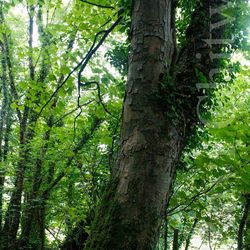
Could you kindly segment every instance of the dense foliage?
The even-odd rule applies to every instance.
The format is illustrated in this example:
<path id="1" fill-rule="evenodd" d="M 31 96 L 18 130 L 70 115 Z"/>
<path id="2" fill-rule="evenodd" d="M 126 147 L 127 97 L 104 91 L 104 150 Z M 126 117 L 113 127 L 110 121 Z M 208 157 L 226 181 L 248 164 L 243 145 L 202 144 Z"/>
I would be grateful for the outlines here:
<path id="1" fill-rule="evenodd" d="M 119 146 L 120 119 L 128 64 L 131 1 L 86 1 L 36 0 L 18 1 L 5 0 L 0 2 L 0 99 L 0 249 L 77 249 L 85 243 L 94 214 L 94 209 L 99 202 L 112 172 Z M 237 22 L 230 32 L 235 31 L 234 45 L 228 48 L 236 59 L 244 60 L 246 65 L 231 62 L 231 58 L 223 63 L 224 73 L 218 77 L 224 85 L 213 92 L 212 102 L 215 106 L 204 111 L 204 118 L 209 113 L 209 123 L 199 127 L 183 155 L 177 174 L 174 190 L 166 214 L 159 244 L 159 249 L 165 249 L 176 240 L 174 233 L 179 235 L 178 246 L 191 249 L 193 236 L 198 236 L 213 249 L 225 246 L 229 249 L 235 249 L 239 244 L 243 244 L 247 250 L 250 245 L 250 212 L 244 219 L 244 212 L 250 203 L 249 122 L 250 93 L 249 88 L 249 52 L 236 52 L 247 48 L 247 34 L 240 29 L 250 24 L 245 3 L 241 5 L 235 1 L 234 6 L 223 13 L 228 16 L 237 16 Z M 185 35 L 196 1 L 182 1 L 177 3 L 177 41 L 181 49 L 185 44 Z M 197 71 L 201 81 L 205 81 L 202 73 Z M 223 81 L 224 77 L 231 77 L 229 81 Z M 230 66 L 232 71 L 226 72 Z"/>

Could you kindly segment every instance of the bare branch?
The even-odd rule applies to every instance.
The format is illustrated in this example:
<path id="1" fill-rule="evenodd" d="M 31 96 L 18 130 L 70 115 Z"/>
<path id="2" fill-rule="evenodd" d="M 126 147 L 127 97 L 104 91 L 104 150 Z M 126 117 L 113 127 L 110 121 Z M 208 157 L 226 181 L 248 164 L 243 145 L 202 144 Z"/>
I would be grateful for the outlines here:
<path id="1" fill-rule="evenodd" d="M 112 113 L 111 114 L 109 110 L 108 110 L 103 102 L 101 95 L 101 93 L 100 84 L 96 81 L 90 81 L 92 82 L 87 82 L 83 84 L 81 82 L 80 86 L 82 87 L 87 86 L 93 84 L 95 84 L 97 88 L 98 93 L 98 97 L 99 101 L 101 104 L 106 113 L 107 113 L 111 116 L 113 116 Z"/>
<path id="2" fill-rule="evenodd" d="M 79 107 L 77 107 L 72 110 L 68 112 L 54 122 L 53 125 L 57 124 L 58 122 L 62 120 L 69 115 L 73 113 L 79 109 Z M 86 106 L 93 102 L 95 100 L 91 100 L 87 102 L 80 105 L 81 107 Z"/>

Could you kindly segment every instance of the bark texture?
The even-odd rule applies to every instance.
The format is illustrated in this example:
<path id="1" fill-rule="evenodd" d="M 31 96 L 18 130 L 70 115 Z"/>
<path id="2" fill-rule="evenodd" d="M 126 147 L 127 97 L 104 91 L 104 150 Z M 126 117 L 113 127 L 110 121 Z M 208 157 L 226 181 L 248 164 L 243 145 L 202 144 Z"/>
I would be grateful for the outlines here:
<path id="1" fill-rule="evenodd" d="M 204 40 L 210 38 L 209 24 L 210 20 L 209 11 L 212 3 L 221 5 L 222 1 L 199 1 L 186 34 L 186 45 L 176 57 L 174 14 L 175 10 L 174 1 L 168 0 L 135 0 L 132 13 L 132 26 L 131 31 L 132 35 L 128 77 L 123 110 L 121 137 L 121 147 L 118 159 L 109 188 L 105 194 L 93 224 L 91 233 L 84 250 L 127 250 L 150 250 L 155 249 L 158 240 L 160 227 L 164 208 L 168 202 L 170 196 L 172 184 L 175 178 L 176 166 L 189 134 L 197 123 L 198 119 L 195 111 L 199 101 L 196 86 L 199 81 L 195 72 L 199 69 L 208 80 L 210 70 L 213 65 L 209 56 L 210 48 Z M 215 31 L 220 34 L 221 30 Z"/>
<path id="2" fill-rule="evenodd" d="M 154 249 L 157 242 L 162 215 L 174 177 L 175 169 L 183 144 L 180 128 L 170 123 L 168 114 L 169 110 L 165 108 L 161 96 L 164 77 L 169 69 L 174 51 L 174 31 L 171 20 L 172 7 L 172 1 L 160 0 L 139 0 L 134 2 L 132 21 L 132 47 L 129 65 L 129 71 L 124 104 L 121 139 L 121 148 L 112 183 L 103 201 L 98 215 L 94 223 L 92 233 L 84 249 L 124 249 L 139 249 L 143 250 Z"/>

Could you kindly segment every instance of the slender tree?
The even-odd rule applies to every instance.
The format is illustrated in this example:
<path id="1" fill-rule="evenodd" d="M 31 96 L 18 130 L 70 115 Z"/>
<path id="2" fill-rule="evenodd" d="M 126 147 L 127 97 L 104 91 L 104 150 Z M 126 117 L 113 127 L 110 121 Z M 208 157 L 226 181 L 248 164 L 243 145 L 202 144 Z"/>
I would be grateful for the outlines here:
<path id="1" fill-rule="evenodd" d="M 246 194 L 245 197 L 245 202 L 241 219 L 240 220 L 238 232 L 237 238 L 238 244 L 238 250 L 248 249 L 247 242 L 249 242 L 249 238 L 248 240 L 247 237 L 249 237 L 249 221 L 248 223 L 249 218 L 250 202 L 250 195 L 248 194 Z M 244 238 L 246 238 L 245 242 L 244 243 Z"/>

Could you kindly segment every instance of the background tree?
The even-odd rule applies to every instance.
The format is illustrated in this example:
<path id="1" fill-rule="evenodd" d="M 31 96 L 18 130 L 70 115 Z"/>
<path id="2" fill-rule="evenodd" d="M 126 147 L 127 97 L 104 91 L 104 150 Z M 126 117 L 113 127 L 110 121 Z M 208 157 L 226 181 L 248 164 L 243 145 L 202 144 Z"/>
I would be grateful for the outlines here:
<path id="1" fill-rule="evenodd" d="M 88 76 L 81 75 L 79 85 L 76 80 L 79 70 L 83 71 L 107 36 L 115 27 L 118 23 L 114 8 L 95 8 L 90 4 L 77 2 L 67 5 L 59 1 L 40 1 L 22 3 L 9 1 L 1 1 L 1 86 L 3 99 L 1 111 L 1 203 L 1 249 L 44 249 L 47 244 L 45 235 L 49 232 L 56 240 L 57 248 L 60 243 L 58 238 L 53 232 L 55 228 L 65 234 L 76 224 L 87 217 L 88 212 L 99 195 L 100 189 L 105 182 L 108 174 L 107 164 L 114 156 L 115 150 L 113 134 L 116 134 L 121 101 L 119 97 L 123 88 L 118 77 L 116 78 L 104 67 L 100 66 L 101 53 L 88 65 Z M 79 22 L 83 10 L 89 14 L 84 21 Z M 102 18 L 96 19 L 96 14 L 102 11 Z M 105 103 L 112 98 L 113 102 L 109 106 Z M 89 148 L 84 152 L 86 144 Z M 61 204 L 61 199 L 67 202 Z M 79 88 L 75 90 L 76 83 Z M 12 12 L 17 9 L 17 13 Z"/>

